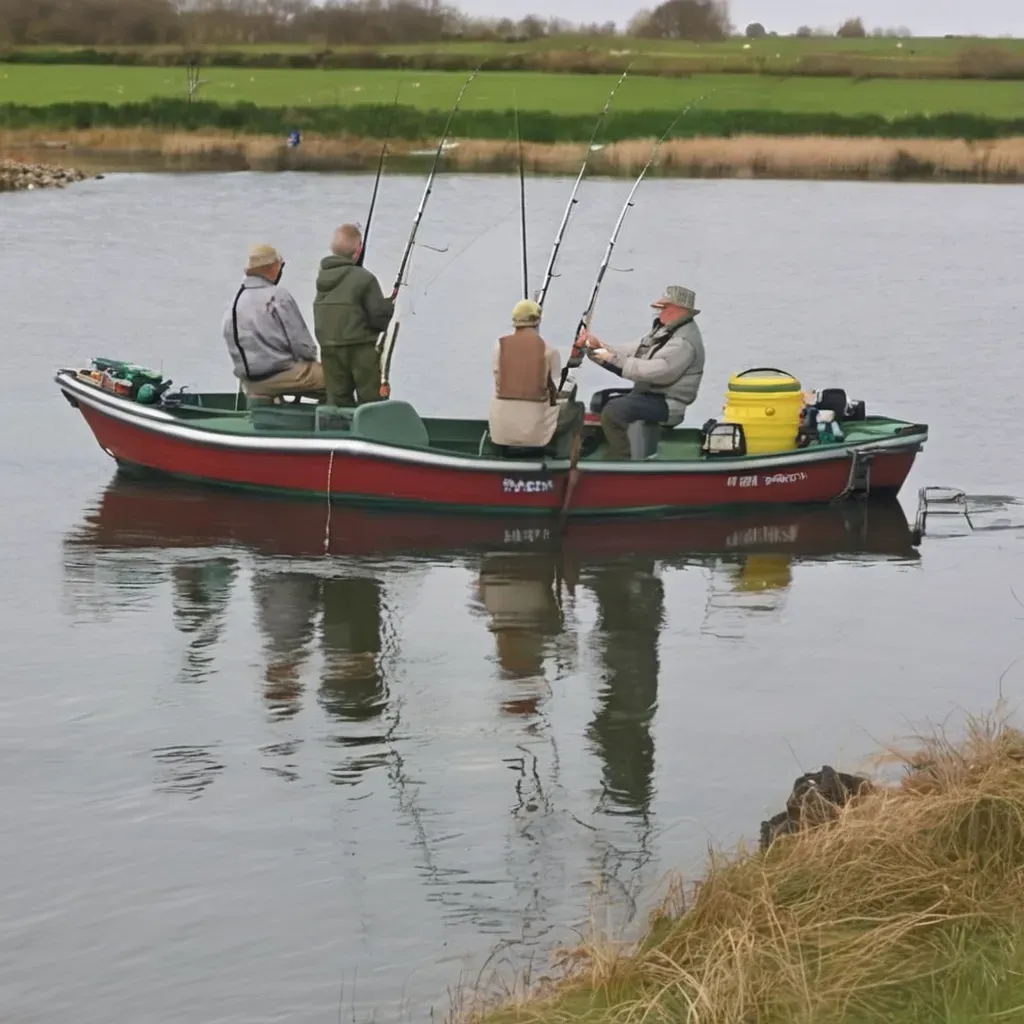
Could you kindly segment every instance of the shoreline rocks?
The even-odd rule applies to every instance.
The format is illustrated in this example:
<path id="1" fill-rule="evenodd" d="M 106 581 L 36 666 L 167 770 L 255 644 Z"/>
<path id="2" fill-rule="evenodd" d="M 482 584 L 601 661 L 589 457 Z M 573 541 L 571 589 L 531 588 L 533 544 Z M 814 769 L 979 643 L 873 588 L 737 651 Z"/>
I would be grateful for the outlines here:
<path id="1" fill-rule="evenodd" d="M 87 175 L 76 169 L 5 159 L 0 162 L 0 192 L 7 191 L 32 190 L 42 188 L 62 188 L 69 184 L 84 180 Z"/>

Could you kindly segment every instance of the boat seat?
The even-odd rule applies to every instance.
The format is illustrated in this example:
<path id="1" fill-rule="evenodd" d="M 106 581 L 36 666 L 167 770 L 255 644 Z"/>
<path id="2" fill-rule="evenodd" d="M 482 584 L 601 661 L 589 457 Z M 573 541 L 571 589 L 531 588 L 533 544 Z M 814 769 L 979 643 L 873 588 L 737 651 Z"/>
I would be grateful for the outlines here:
<path id="1" fill-rule="evenodd" d="M 631 461 L 643 461 L 656 455 L 663 428 L 661 423 L 654 421 L 633 421 L 627 428 Z M 609 388 L 596 392 L 591 396 L 590 409 L 592 413 L 599 415 L 610 400 L 632 393 L 633 388 Z"/>
<path id="2" fill-rule="evenodd" d="M 427 429 L 421 418 L 412 405 L 401 400 L 390 399 L 357 406 L 354 412 L 351 429 L 352 435 L 371 441 L 405 447 L 429 447 L 430 441 Z"/>
<path id="3" fill-rule="evenodd" d="M 316 423 L 315 412 L 318 407 L 311 404 L 276 403 L 273 399 L 258 396 L 248 398 L 247 410 L 256 431 L 274 431 L 278 430 L 312 432 Z"/>
<path id="4" fill-rule="evenodd" d="M 500 445 L 496 445 L 495 447 L 500 457 L 508 459 L 527 459 L 538 460 L 547 457 L 553 457 L 547 447 L 535 447 Z"/>
<path id="5" fill-rule="evenodd" d="M 315 430 L 319 433 L 351 432 L 356 409 L 352 407 L 342 407 L 323 405 L 316 407 L 315 420 Z"/>
<path id="6" fill-rule="evenodd" d="M 659 422 L 638 420 L 630 423 L 627 429 L 627 435 L 629 442 L 631 460 L 636 461 L 646 460 L 657 453 L 662 432 L 662 426 Z"/>
<path id="7" fill-rule="evenodd" d="M 478 454 L 495 456 L 499 458 L 531 460 L 556 459 L 570 459 L 572 452 L 573 436 L 570 432 L 555 437 L 549 445 L 542 447 L 533 447 L 498 445 L 490 438 L 489 430 L 485 429 L 480 442 Z"/>

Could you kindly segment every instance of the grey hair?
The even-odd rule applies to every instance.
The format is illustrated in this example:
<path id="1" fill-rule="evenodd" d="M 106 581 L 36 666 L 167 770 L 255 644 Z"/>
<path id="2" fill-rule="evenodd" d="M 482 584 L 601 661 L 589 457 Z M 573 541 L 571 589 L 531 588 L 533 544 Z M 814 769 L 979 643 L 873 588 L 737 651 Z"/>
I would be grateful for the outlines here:
<path id="1" fill-rule="evenodd" d="M 343 224 L 334 231 L 330 248 L 333 255 L 341 257 L 351 257 L 355 255 L 362 241 L 362 235 L 358 226 L 354 224 Z"/>

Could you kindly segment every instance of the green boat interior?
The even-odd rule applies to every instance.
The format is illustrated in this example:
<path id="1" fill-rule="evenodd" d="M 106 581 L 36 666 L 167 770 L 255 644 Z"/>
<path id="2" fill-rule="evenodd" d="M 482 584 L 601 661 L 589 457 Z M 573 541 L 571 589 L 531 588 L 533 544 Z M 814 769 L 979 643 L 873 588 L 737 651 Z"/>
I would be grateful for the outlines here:
<path id="1" fill-rule="evenodd" d="M 328 406 L 309 401 L 274 401 L 227 393 L 185 393 L 163 408 L 181 422 L 209 432 L 246 436 L 323 437 L 366 440 L 400 447 L 429 450 L 467 457 L 508 457 L 508 452 L 490 443 L 485 420 L 422 418 L 411 404 L 396 399 L 349 408 Z M 702 452 L 703 434 L 699 427 L 656 428 L 650 447 L 658 461 L 702 461 L 710 458 Z M 846 436 L 844 445 L 869 443 L 924 429 L 903 421 L 874 416 L 844 425 Z M 601 458 L 604 447 L 603 436 L 597 425 L 585 427 L 581 459 Z M 570 456 L 571 438 L 567 438 L 561 451 L 521 450 L 522 457 L 561 459 Z"/>

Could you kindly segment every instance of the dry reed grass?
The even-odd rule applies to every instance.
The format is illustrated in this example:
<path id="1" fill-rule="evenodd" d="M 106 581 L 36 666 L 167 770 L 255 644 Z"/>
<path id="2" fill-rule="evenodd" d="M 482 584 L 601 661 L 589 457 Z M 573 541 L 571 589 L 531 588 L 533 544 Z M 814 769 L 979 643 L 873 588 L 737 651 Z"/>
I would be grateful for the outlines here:
<path id="1" fill-rule="evenodd" d="M 991 993 L 1010 986 L 1014 1003 L 1024 1003 L 1024 975 L 1016 971 L 1024 943 L 1024 735 L 1001 722 L 989 720 L 972 723 L 966 741 L 957 745 L 937 734 L 911 756 L 901 756 L 908 773 L 899 785 L 881 786 L 842 809 L 833 824 L 778 839 L 766 853 L 742 852 L 732 859 L 713 854 L 705 880 L 687 894 L 680 884 L 651 920 L 649 935 L 629 953 L 600 942 L 569 953 L 565 980 L 496 1010 L 477 1007 L 466 1016 L 490 1024 L 570 1024 L 576 1022 L 727 1024 L 802 1022 L 977 1020 L 982 1013 L 949 1010 L 951 1001 L 991 1000 Z M 983 1019 L 1022 1020 L 1024 1006 L 1015 1010 Z"/>
<path id="2" fill-rule="evenodd" d="M 701 137 L 668 141 L 661 150 L 657 172 L 668 176 L 894 179 L 1024 182 L 1024 137 L 985 141 L 860 138 L 814 136 L 796 137 L 746 135 L 729 138 Z M 65 132 L 30 130 L 0 132 L 0 155 L 30 161 L 58 142 L 66 159 L 106 165 L 110 169 L 129 167 L 181 170 L 292 170 L 327 171 L 367 169 L 375 167 L 381 143 L 377 139 L 305 135 L 301 148 L 289 149 L 279 137 L 247 135 L 213 131 L 170 132 L 142 129 L 91 129 Z M 446 152 L 445 167 L 460 171 L 507 171 L 517 166 L 517 149 L 513 141 L 463 140 Z M 650 156 L 653 140 L 637 139 L 607 145 L 593 155 L 592 170 L 594 174 L 635 175 Z M 535 174 L 576 172 L 586 147 L 582 144 L 530 144 L 523 144 L 525 164 Z M 393 168 L 400 169 L 413 153 L 432 150 L 436 142 L 392 141 Z"/>

